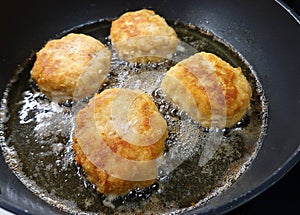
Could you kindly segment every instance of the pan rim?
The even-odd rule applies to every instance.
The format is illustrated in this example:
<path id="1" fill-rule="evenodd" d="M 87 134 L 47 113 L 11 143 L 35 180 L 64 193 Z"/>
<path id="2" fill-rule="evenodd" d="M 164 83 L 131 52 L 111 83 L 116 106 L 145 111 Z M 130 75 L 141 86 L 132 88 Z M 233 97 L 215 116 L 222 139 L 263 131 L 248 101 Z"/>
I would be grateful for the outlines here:
<path id="1" fill-rule="evenodd" d="M 284 0 L 275 0 L 275 2 L 279 4 L 282 8 L 290 14 L 300 26 L 300 15 L 299 15 L 284 2 L 282 1 Z"/>

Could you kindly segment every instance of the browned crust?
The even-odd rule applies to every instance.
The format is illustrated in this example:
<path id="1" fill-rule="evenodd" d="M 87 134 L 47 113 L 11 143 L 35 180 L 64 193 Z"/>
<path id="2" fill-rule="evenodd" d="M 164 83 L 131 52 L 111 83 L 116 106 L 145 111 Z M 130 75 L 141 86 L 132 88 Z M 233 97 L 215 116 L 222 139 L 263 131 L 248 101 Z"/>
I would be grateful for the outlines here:
<path id="1" fill-rule="evenodd" d="M 112 22 L 110 34 L 112 45 L 117 52 L 120 58 L 132 62 L 148 63 L 148 61 L 155 62 L 160 60 L 163 58 L 168 58 L 176 51 L 178 40 L 176 33 L 167 23 L 164 18 L 161 17 L 151 10 L 145 9 L 137 11 L 132 11 L 125 13 L 120 17 Z"/>
<path id="2" fill-rule="evenodd" d="M 77 114 L 76 123 L 77 125 L 74 139 L 73 148 L 76 154 L 75 160 L 80 165 L 81 165 L 87 174 L 90 181 L 95 184 L 99 192 L 107 194 L 123 194 L 134 188 L 150 186 L 156 179 L 141 181 L 135 181 L 125 180 L 111 176 L 110 174 L 94 165 L 94 162 L 88 159 L 82 149 L 82 144 L 86 143 L 79 143 L 77 137 L 85 125 L 90 121 L 89 115 L 93 111 L 95 123 L 98 125 L 97 129 L 102 140 L 101 143 L 107 146 L 116 154 L 124 158 L 131 160 L 142 161 L 153 160 L 159 157 L 163 153 L 165 140 L 167 137 L 167 129 L 163 136 L 155 143 L 147 146 L 137 145 L 131 144 L 121 139 L 120 137 L 114 129 L 113 125 L 108 122 L 111 120 L 111 111 L 112 103 L 120 89 L 111 89 L 103 91 L 101 94 L 96 94 L 87 107 L 83 109 Z M 139 96 L 133 105 L 132 110 L 133 110 L 132 115 L 137 116 L 141 119 L 138 124 L 137 129 L 141 133 L 149 131 L 150 125 L 147 116 L 151 115 L 153 112 L 157 112 L 157 108 L 151 100 L 146 94 Z M 105 157 L 107 155 L 100 152 L 99 156 Z M 131 171 L 129 166 L 128 169 L 123 171 Z M 93 151 L 97 151 L 96 147 Z"/>
<path id="3" fill-rule="evenodd" d="M 199 70 L 199 77 L 209 83 L 214 83 L 215 81 L 208 79 L 217 77 L 219 83 L 223 91 L 223 95 L 214 94 L 217 90 L 218 86 L 214 85 L 210 86 L 209 90 L 214 96 L 215 105 L 220 113 L 222 112 L 222 106 L 225 97 L 226 107 L 226 127 L 230 127 L 237 123 L 246 113 L 250 105 L 250 99 L 252 95 L 251 87 L 243 74 L 240 67 L 234 69 L 231 65 L 215 55 L 210 53 L 201 52 L 201 53 L 196 54 L 189 58 L 180 62 L 169 70 L 165 78 L 162 83 L 162 88 L 165 94 L 170 98 L 175 98 L 171 91 L 172 84 L 172 78 L 175 78 L 189 93 L 196 103 L 200 116 L 199 121 L 203 123 L 203 126 L 208 127 L 210 126 L 211 112 L 211 102 L 207 93 L 208 89 L 199 83 L 199 78 L 190 71 L 189 66 L 201 58 L 209 62 L 213 68 L 216 75 L 211 77 L 207 71 L 208 70 Z M 183 102 L 190 102 L 188 101 L 177 101 L 178 105 L 181 106 Z"/>
<path id="4" fill-rule="evenodd" d="M 102 51 L 106 53 L 107 56 L 103 64 L 110 64 L 110 53 L 101 42 L 87 35 L 71 33 L 59 39 L 49 41 L 36 55 L 36 59 L 31 74 L 32 78 L 38 85 L 41 91 L 51 98 L 57 93 L 59 96 L 72 98 L 75 89 L 77 84 L 78 78 L 81 74 L 85 73 L 90 66 L 93 56 Z M 107 65 L 105 66 L 101 69 L 106 70 Z"/>
<path id="5" fill-rule="evenodd" d="M 160 36 L 177 37 L 175 31 L 170 27 L 168 25 L 164 19 L 151 10 L 145 9 L 141 9 L 143 10 L 129 12 L 125 13 L 120 17 L 112 22 L 111 30 L 111 34 L 110 34 L 112 42 L 115 43 L 131 38 L 139 36 Z"/>

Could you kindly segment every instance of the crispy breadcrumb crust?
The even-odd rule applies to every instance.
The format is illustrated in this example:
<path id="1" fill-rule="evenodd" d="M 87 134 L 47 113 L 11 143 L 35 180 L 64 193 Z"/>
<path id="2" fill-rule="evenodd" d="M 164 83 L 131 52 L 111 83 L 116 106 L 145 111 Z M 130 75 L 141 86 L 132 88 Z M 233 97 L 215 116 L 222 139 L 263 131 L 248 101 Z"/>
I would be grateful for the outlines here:
<path id="1" fill-rule="evenodd" d="M 176 33 L 173 28 L 170 27 L 164 19 L 151 10 L 145 9 L 141 9 L 143 10 L 127 12 L 117 19 L 113 21 L 110 32 L 110 36 L 112 43 L 112 45 L 121 59 L 131 62 L 137 62 L 141 63 L 154 62 L 158 61 L 162 58 L 170 58 L 176 50 L 178 43 L 178 39 Z"/>
<path id="2" fill-rule="evenodd" d="M 204 127 L 211 127 L 211 116 L 212 114 L 211 103 L 214 99 L 214 113 L 221 114 L 226 112 L 226 123 L 225 127 L 230 127 L 236 124 L 247 112 L 250 106 L 250 101 L 252 94 L 252 90 L 240 67 L 236 68 L 232 67 L 231 65 L 212 53 L 200 52 L 178 63 L 168 71 L 162 82 L 161 86 L 164 93 L 172 100 L 185 110 L 193 119 L 201 122 Z M 202 61 L 203 62 L 197 72 L 199 76 L 195 75 L 190 68 Z M 220 88 L 224 95 L 217 94 L 218 86 L 209 87 L 210 85 L 215 83 L 219 84 Z M 209 91 L 214 98 L 210 99 L 208 92 Z M 224 110 L 224 102 L 225 101 L 226 105 Z M 210 78 L 217 79 L 215 80 L 210 79 Z"/>
<path id="3" fill-rule="evenodd" d="M 167 127 L 166 123 L 164 124 L 165 132 L 154 144 L 146 145 L 139 145 L 131 144 L 121 138 L 117 132 L 112 121 L 112 117 L 111 115 L 113 102 L 121 89 L 109 89 L 95 95 L 93 99 L 89 102 L 88 106 L 78 112 L 76 119 L 76 127 L 73 146 L 76 155 L 75 159 L 78 165 L 82 166 L 86 173 L 89 181 L 96 185 L 97 190 L 101 193 L 108 194 L 124 194 L 133 189 L 138 187 L 141 188 L 149 186 L 155 181 L 155 179 L 140 181 L 125 180 L 120 178 L 117 178 L 109 174 L 107 170 L 107 166 L 103 169 L 96 166 L 95 163 L 96 159 L 87 157 L 85 152 L 83 150 L 84 144 L 91 144 L 93 134 L 87 133 L 92 131 L 86 130 L 86 125 L 92 121 L 96 127 L 96 131 L 101 138 L 100 144 L 103 144 L 109 148 L 115 154 L 129 160 L 138 161 L 144 161 L 153 160 L 159 157 L 163 153 L 165 141 L 167 137 Z M 139 133 L 145 133 L 150 132 L 149 116 L 154 113 L 158 112 L 157 108 L 147 94 L 141 94 L 134 102 L 129 115 L 129 123 L 137 119 L 139 120 L 135 127 Z M 106 156 L 105 152 L 97 150 L 97 144 L 95 144 L 89 149 L 98 154 L 95 156 L 104 158 Z M 80 142 L 80 135 L 85 135 L 92 138 L 90 139 Z M 130 166 L 126 166 L 122 171 L 128 172 L 132 171 Z M 148 171 L 146 168 L 142 171 Z M 82 134 L 83 131 L 87 134 Z"/>
<path id="4" fill-rule="evenodd" d="M 104 80 L 110 68 L 111 54 L 109 50 L 99 41 L 88 35 L 71 33 L 61 38 L 49 41 L 36 55 L 36 60 L 32 69 L 31 74 L 32 79 L 37 83 L 40 90 L 51 99 L 59 102 L 63 102 L 68 99 L 73 99 L 73 97 L 78 97 L 80 99 L 94 93 L 96 88 L 97 90 Z"/>

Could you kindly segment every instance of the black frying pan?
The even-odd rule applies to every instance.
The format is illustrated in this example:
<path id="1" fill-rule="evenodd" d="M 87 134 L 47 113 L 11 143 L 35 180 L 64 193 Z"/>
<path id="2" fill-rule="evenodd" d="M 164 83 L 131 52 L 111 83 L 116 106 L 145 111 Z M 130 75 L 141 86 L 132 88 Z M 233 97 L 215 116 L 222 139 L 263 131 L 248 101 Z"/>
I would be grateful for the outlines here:
<path id="1" fill-rule="evenodd" d="M 205 28 L 209 30 L 229 43 L 244 56 L 257 72 L 258 77 L 262 84 L 269 102 L 269 123 L 267 135 L 257 156 L 250 167 L 239 179 L 236 183 L 220 195 L 212 199 L 205 205 L 199 208 L 195 208 L 189 213 L 223 213 L 241 205 L 265 190 L 282 177 L 300 158 L 299 146 L 300 134 L 299 130 L 300 126 L 300 76 L 299 72 L 300 64 L 300 26 L 276 1 L 186 1 L 140 1 L 108 2 L 87 1 L 83 3 L 73 2 L 51 1 L 47 2 L 33 1 L 7 2 L 2 5 L 1 20 L 2 27 L 1 40 L 1 92 L 20 64 L 33 53 L 41 48 L 46 41 L 65 30 L 88 22 L 108 17 L 116 17 L 126 10 L 133 10 L 146 7 L 151 8 L 169 20 L 181 20 Z M 0 205 L 17 213 L 44 214 L 52 214 L 61 213 L 59 210 L 47 204 L 29 191 L 16 177 L 4 162 L 4 156 L 0 156 Z"/>

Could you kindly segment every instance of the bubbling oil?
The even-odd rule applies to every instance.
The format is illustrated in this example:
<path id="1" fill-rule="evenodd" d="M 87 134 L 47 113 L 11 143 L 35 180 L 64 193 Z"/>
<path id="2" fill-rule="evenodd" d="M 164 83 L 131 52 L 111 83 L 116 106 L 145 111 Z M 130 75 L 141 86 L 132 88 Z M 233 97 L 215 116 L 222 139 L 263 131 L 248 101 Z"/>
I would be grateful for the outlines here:
<path id="1" fill-rule="evenodd" d="M 202 204 L 228 188 L 243 173 L 254 158 L 262 142 L 266 127 L 267 108 L 262 88 L 254 72 L 246 61 L 233 49 L 223 41 L 205 30 L 177 22 L 172 24 L 182 42 L 173 58 L 157 63 L 150 63 L 145 65 L 128 63 L 120 60 L 114 51 L 110 72 L 105 83 L 99 92 L 109 88 L 121 88 L 140 89 L 146 92 L 153 100 L 157 106 L 159 111 L 167 121 L 169 136 L 167 140 L 164 155 L 166 162 L 159 166 L 159 176 L 157 182 L 148 188 L 132 190 L 127 195 L 115 197 L 102 195 L 96 191 L 95 186 L 88 181 L 85 173 L 82 168 L 76 165 L 72 148 L 72 137 L 74 129 L 74 113 L 71 108 L 75 105 L 71 102 L 60 105 L 52 102 L 40 92 L 37 86 L 30 80 L 30 71 L 34 62 L 34 57 L 28 59 L 24 66 L 11 81 L 4 94 L 1 104 L 0 142 L 6 161 L 23 183 L 32 191 L 47 202 L 69 213 L 108 214 L 147 214 L 180 213 Z M 160 84 L 166 72 L 178 61 L 191 55 L 195 50 L 215 53 L 234 66 L 240 66 L 251 85 L 253 92 L 251 103 L 251 109 L 243 119 L 233 127 L 223 131 L 222 143 L 212 158 L 203 166 L 198 165 L 201 152 L 211 133 L 197 122 L 192 120 L 185 112 L 167 99 L 160 89 Z M 110 21 L 101 21 L 73 29 L 74 32 L 85 33 L 100 39 L 110 48 L 110 41 L 103 32 L 109 32 Z M 80 105 L 87 104 L 88 99 Z"/>

